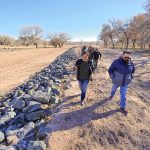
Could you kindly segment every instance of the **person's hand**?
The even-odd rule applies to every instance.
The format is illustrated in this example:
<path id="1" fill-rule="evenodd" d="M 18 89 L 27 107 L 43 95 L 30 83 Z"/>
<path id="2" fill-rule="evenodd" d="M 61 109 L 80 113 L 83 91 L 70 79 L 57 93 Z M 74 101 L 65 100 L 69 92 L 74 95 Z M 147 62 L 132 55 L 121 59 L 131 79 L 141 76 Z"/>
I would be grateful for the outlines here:
<path id="1" fill-rule="evenodd" d="M 93 81 L 92 74 L 90 77 L 90 81 Z"/>
<path id="2" fill-rule="evenodd" d="M 74 65 L 73 70 L 76 71 L 77 69 L 76 65 L 75 67 Z"/>

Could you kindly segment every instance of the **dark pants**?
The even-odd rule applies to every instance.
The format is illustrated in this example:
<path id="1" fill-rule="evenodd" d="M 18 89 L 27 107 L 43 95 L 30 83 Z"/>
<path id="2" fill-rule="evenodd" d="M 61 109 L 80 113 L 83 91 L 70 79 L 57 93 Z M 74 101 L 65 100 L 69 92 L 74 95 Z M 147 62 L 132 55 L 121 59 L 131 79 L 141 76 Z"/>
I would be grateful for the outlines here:
<path id="1" fill-rule="evenodd" d="M 78 80 L 80 89 L 81 91 L 81 103 L 83 101 L 86 95 L 87 88 L 88 86 L 89 80 Z"/>
<path id="2" fill-rule="evenodd" d="M 94 70 L 95 69 L 97 68 L 98 60 L 99 59 L 94 60 L 96 59 L 93 59 Z"/>

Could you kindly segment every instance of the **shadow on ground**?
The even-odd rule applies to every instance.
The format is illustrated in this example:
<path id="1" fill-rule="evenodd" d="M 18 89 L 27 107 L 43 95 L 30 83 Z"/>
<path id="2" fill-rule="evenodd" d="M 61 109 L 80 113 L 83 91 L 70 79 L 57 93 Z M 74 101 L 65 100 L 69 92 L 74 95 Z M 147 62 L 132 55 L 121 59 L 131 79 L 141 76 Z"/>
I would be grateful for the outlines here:
<path id="1" fill-rule="evenodd" d="M 91 106 L 78 110 L 67 113 L 63 113 L 55 114 L 52 121 L 48 124 L 46 128 L 47 128 L 48 132 L 50 133 L 63 130 L 68 130 L 78 126 L 84 125 L 91 121 L 92 120 L 96 120 L 104 118 L 106 118 L 113 115 L 118 112 L 120 112 L 120 109 L 116 109 L 108 111 L 109 112 L 100 113 L 96 113 L 93 111 L 97 108 L 110 100 L 109 98 L 106 98 L 101 101 Z M 62 105 L 59 111 L 61 111 L 61 109 L 72 106 L 77 105 L 80 103 L 78 102 L 70 102 L 72 103 Z M 77 96 L 76 94 L 75 98 Z"/>

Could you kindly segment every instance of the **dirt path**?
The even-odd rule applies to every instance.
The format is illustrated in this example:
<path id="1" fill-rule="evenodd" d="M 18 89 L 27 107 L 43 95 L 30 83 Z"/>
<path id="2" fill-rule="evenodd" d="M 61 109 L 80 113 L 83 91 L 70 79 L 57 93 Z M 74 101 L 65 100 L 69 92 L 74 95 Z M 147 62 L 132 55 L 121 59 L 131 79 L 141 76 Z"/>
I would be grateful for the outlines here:
<path id="1" fill-rule="evenodd" d="M 10 51 L 8 51 L 0 52 L 0 93 L 4 93 L 21 84 L 29 78 L 29 76 L 34 74 L 34 73 L 39 71 L 51 63 L 58 56 L 63 53 L 71 47 L 67 46 L 66 47 L 60 48 L 54 49 L 56 48 L 47 48 L 31 49 L 27 49 L 20 51 L 17 50 L 12 52 Z"/>
<path id="2" fill-rule="evenodd" d="M 102 149 L 111 150 L 117 150 L 115 149 L 124 150 L 150 150 L 150 96 L 150 91 L 149 93 L 150 86 L 149 81 L 150 78 L 147 73 L 149 65 L 148 63 L 141 67 L 139 66 L 136 70 L 135 78 L 132 84 L 129 89 L 128 94 L 127 103 L 128 115 L 126 116 L 120 112 L 119 107 L 119 91 L 117 91 L 116 95 L 112 101 L 107 98 L 110 92 L 111 88 L 111 83 L 108 76 L 107 68 L 114 58 L 122 54 L 118 51 L 113 52 L 108 50 L 109 51 L 102 51 L 103 55 L 103 60 L 99 64 L 98 70 L 94 76 L 94 80 L 90 84 L 88 91 L 86 102 L 85 106 L 80 106 L 78 102 L 80 99 L 79 94 L 79 90 L 78 85 L 76 81 L 72 81 L 72 88 L 66 91 L 66 102 L 61 105 L 55 109 L 56 114 L 53 114 L 52 119 L 47 126 L 50 132 L 48 142 L 48 150 L 104 150 Z M 139 58 L 137 63 L 136 60 L 139 57 L 136 55 L 133 59 L 136 64 L 141 63 L 142 65 L 143 59 L 148 61 L 148 58 Z M 138 81 L 142 79 L 142 82 Z"/>

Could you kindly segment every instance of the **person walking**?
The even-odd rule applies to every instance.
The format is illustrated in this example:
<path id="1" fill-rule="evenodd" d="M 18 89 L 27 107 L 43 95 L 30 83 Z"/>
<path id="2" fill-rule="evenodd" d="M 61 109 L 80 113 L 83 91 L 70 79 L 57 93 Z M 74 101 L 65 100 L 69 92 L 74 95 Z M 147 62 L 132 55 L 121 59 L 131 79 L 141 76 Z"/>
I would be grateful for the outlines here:
<path id="1" fill-rule="evenodd" d="M 92 55 L 94 68 L 95 70 L 97 68 L 98 60 L 99 59 L 101 59 L 102 55 L 101 54 L 98 50 L 97 48 L 93 51 Z"/>
<path id="2" fill-rule="evenodd" d="M 89 81 L 92 80 L 92 74 L 94 67 L 93 69 L 93 64 L 91 60 L 89 60 L 89 53 L 90 52 L 86 51 L 82 53 L 82 58 L 77 60 L 73 69 L 76 70 L 77 70 L 77 79 L 79 83 L 79 85 L 81 92 L 81 105 L 83 105 L 83 102 L 86 96 L 87 89 Z"/>
<path id="3" fill-rule="evenodd" d="M 109 68 L 108 72 L 113 84 L 110 97 L 111 100 L 114 96 L 118 87 L 120 87 L 120 108 L 122 112 L 127 114 L 126 105 L 126 95 L 129 83 L 130 83 L 133 78 L 133 75 L 135 71 L 135 67 L 132 61 L 131 60 L 131 52 L 127 51 L 124 51 L 122 56 L 119 58 L 113 61 L 113 62 Z"/>
<path id="4" fill-rule="evenodd" d="M 90 45 L 87 51 L 89 52 L 89 59 L 93 61 L 92 54 L 93 56 L 94 48 L 91 46 Z"/>
<path id="5" fill-rule="evenodd" d="M 86 51 L 86 45 L 85 45 L 81 47 L 81 54 Z"/>

